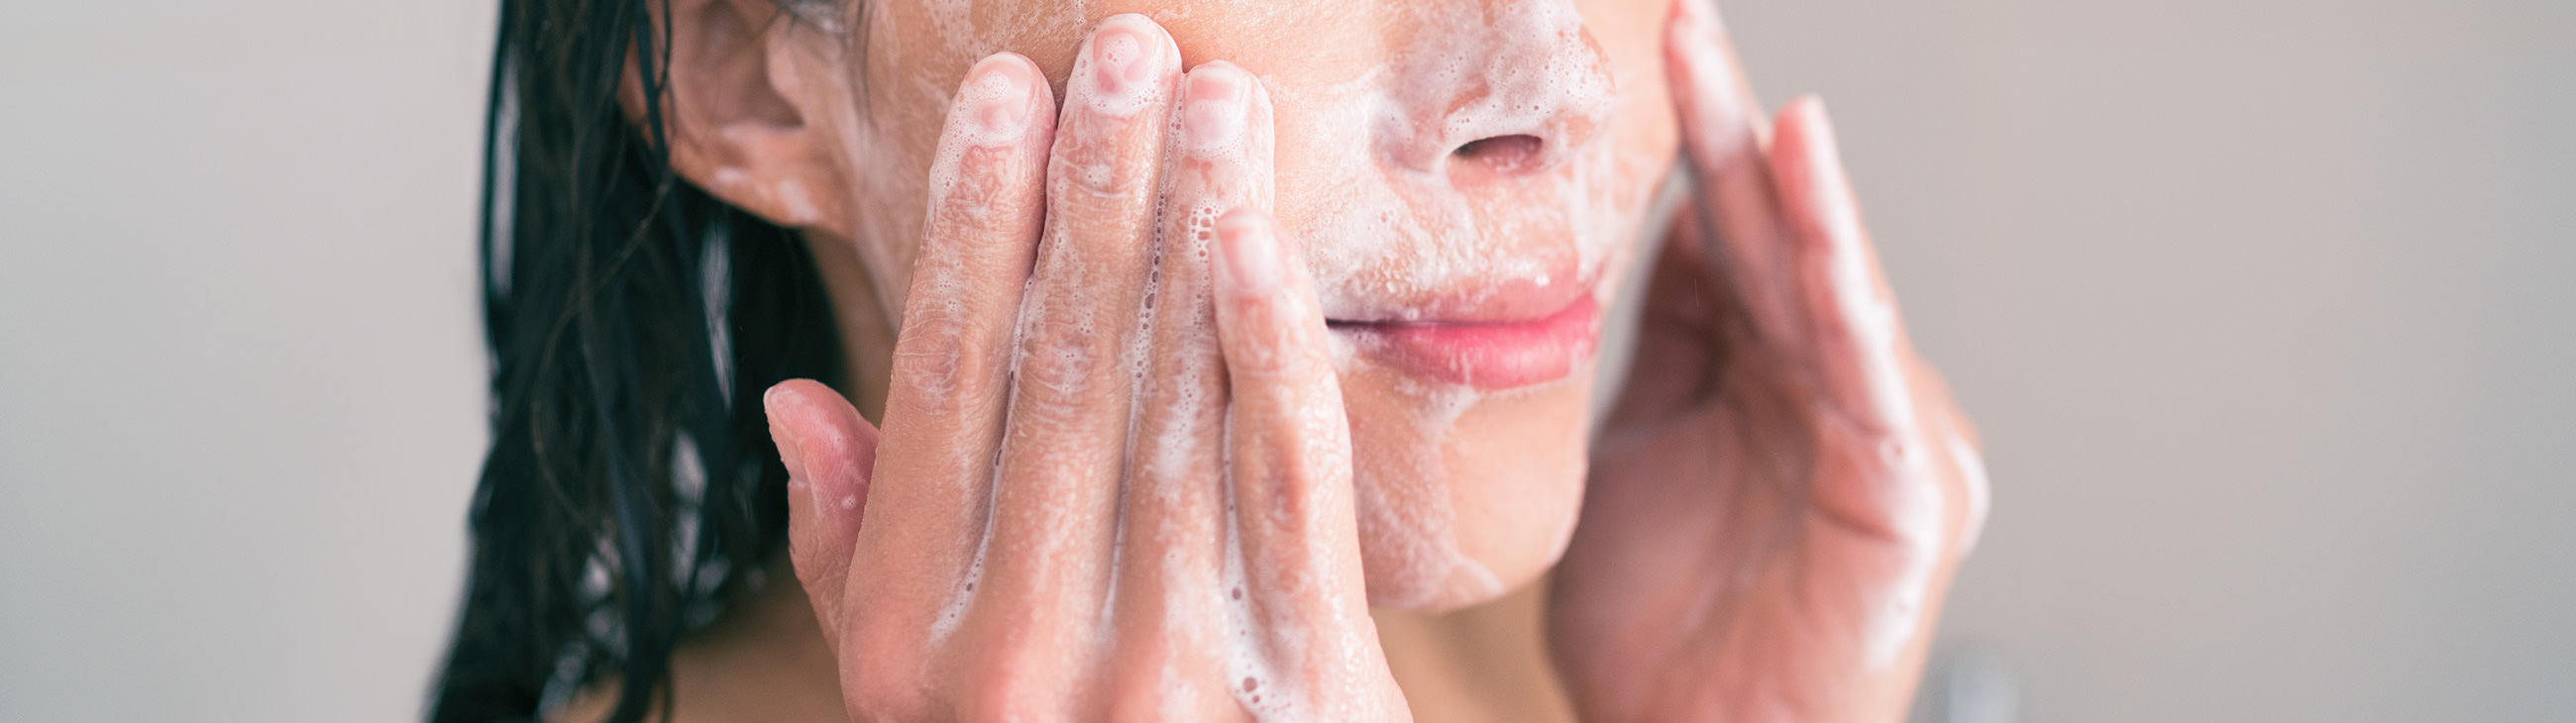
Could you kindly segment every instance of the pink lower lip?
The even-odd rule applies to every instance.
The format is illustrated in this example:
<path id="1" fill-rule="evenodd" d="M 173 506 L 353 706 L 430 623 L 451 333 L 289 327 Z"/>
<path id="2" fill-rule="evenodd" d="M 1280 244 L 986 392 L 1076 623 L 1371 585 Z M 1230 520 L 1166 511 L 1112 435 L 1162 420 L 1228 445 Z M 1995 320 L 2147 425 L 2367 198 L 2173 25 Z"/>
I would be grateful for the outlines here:
<path id="1" fill-rule="evenodd" d="M 1390 364 L 1425 377 L 1486 390 L 1508 389 L 1564 379 L 1580 361 L 1592 355 L 1597 338 L 1596 302 L 1588 292 L 1560 311 L 1543 318 L 1512 322 L 1334 323 L 1332 329 L 1376 341 L 1360 347 Z"/>

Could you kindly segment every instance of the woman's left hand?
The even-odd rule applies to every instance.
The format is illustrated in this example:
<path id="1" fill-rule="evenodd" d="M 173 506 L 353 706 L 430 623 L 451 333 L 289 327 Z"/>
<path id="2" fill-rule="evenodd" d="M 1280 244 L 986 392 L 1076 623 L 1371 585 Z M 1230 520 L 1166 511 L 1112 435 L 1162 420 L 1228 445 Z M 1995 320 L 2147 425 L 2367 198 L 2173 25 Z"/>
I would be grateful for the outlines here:
<path id="1" fill-rule="evenodd" d="M 1270 98 L 1257 76 L 1214 61 L 1186 72 L 1169 33 L 1140 14 L 1104 18 L 1077 52 L 1059 113 L 1043 71 L 1024 57 L 1001 52 L 976 65 L 955 95 L 894 353 L 881 437 L 838 392 L 808 380 L 778 384 L 765 401 L 788 470 L 789 555 L 839 672 L 840 692 L 851 720 L 1410 720 L 1366 608 L 1348 428 L 1324 318 L 1298 246 L 1268 218 L 1275 176 Z"/>
<path id="2" fill-rule="evenodd" d="M 1894 721 L 1902 719 L 1918 678 L 1948 580 L 1981 525 L 1987 492 L 1973 430 L 1910 345 L 1865 233 L 1821 103 L 1805 98 L 1785 106 L 1771 138 L 1708 0 L 1679 0 L 1667 41 L 1668 68 L 1700 189 L 1654 271 L 1636 369 L 1596 448 L 1583 517 L 1555 579 L 1549 635 L 1572 696 L 1586 721 Z"/>

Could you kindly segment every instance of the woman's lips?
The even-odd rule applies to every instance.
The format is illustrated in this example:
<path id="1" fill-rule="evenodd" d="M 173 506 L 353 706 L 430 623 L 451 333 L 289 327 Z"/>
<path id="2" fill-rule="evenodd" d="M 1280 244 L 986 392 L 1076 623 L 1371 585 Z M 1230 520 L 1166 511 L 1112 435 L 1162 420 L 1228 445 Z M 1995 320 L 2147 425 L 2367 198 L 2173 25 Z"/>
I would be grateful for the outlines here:
<path id="1" fill-rule="evenodd" d="M 1394 367 L 1437 380 L 1487 390 L 1507 389 L 1552 381 L 1566 377 L 1578 362 L 1592 355 L 1597 340 L 1598 322 L 1594 297 L 1586 292 L 1562 309 L 1543 317 L 1512 321 L 1486 321 L 1330 322 L 1331 329 L 1353 337 L 1361 350 Z"/>

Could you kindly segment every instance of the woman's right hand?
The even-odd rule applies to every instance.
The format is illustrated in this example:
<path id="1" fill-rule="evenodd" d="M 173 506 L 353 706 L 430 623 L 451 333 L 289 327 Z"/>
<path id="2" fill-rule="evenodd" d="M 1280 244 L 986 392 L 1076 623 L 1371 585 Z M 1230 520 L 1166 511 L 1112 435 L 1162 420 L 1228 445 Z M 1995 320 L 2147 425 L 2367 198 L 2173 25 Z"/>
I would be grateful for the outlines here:
<path id="1" fill-rule="evenodd" d="M 897 342 L 882 437 L 836 392 L 810 381 L 784 382 L 766 395 L 772 431 L 789 469 L 792 561 L 839 662 L 843 697 L 854 720 L 1252 719 L 1409 720 L 1367 611 L 1353 504 L 1348 433 L 1319 308 L 1301 257 L 1265 214 L 1272 192 L 1270 104 L 1257 78 L 1222 62 L 1180 73 L 1180 54 L 1165 31 L 1138 15 L 1106 19 L 1078 53 L 1060 119 L 1043 73 L 1020 55 L 997 54 L 971 69 L 950 113 L 932 173 L 929 211 Z"/>

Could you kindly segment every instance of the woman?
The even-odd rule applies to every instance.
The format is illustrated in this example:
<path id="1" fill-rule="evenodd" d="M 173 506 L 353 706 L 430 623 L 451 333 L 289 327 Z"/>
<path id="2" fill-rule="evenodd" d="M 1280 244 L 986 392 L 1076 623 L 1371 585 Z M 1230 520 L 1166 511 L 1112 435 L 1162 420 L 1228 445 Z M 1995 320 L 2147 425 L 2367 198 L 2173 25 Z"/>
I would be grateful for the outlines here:
<path id="1" fill-rule="evenodd" d="M 1908 702 L 1950 573 L 1980 523 L 1984 492 L 1972 432 L 1906 341 L 1815 100 L 1792 101 L 1771 124 L 1758 113 L 1711 7 L 1668 0 L 1320 0 L 1313 2 L 974 0 L 509 0 L 499 46 L 486 284 L 499 414 L 474 513 L 475 559 L 459 633 L 433 703 L 433 720 L 1077 719 L 1260 720 L 1895 720 Z"/>

